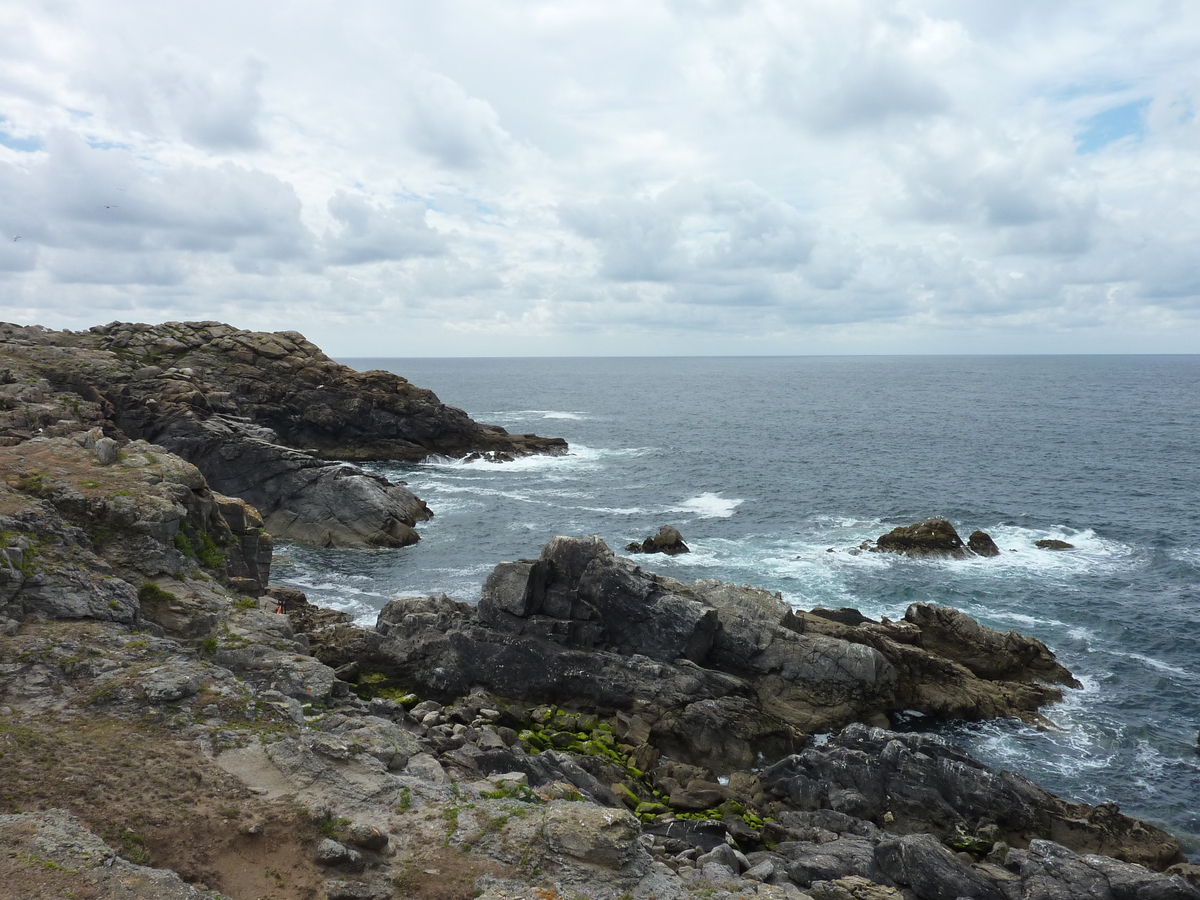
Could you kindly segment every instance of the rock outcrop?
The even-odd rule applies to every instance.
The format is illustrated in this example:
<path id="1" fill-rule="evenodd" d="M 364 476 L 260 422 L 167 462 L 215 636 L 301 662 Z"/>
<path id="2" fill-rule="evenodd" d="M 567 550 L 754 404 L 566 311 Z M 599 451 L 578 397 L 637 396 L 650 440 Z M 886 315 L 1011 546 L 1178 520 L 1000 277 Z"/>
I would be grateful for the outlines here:
<path id="1" fill-rule="evenodd" d="M 1061 698 L 1060 690 L 1045 683 L 1077 684 L 1043 644 L 1031 638 L 989 630 L 957 611 L 914 604 L 901 622 L 863 622 L 852 626 L 819 615 L 792 612 L 780 598 L 760 589 L 706 581 L 687 584 L 645 572 L 630 560 L 616 557 L 599 538 L 572 539 L 552 538 L 537 559 L 499 564 L 487 580 L 477 609 L 441 596 L 393 599 L 381 612 L 376 630 L 337 628 L 314 637 L 316 655 L 335 667 L 354 661 L 424 696 L 447 700 L 477 685 L 520 702 L 567 704 L 585 697 L 592 709 L 635 713 L 652 724 L 652 742 L 677 759 L 725 772 L 748 765 L 760 754 L 776 758 L 800 746 L 805 735 L 837 729 L 850 722 L 878 719 L 901 709 L 967 719 L 1006 716 L 1038 720 L 1040 708 Z"/>
<path id="2" fill-rule="evenodd" d="M 907 526 L 900 526 L 876 539 L 871 549 L 876 552 L 898 553 L 914 557 L 932 557 L 962 559 L 971 555 L 969 549 L 948 520 L 941 518 L 932 518 Z"/>
<path id="3" fill-rule="evenodd" d="M 420 460 L 432 455 L 463 456 L 480 451 L 495 459 L 567 451 L 564 440 L 510 434 L 496 426 L 482 425 L 399 376 L 380 371 L 361 373 L 332 361 L 300 334 L 244 332 L 216 322 L 152 324 L 114 323 L 78 333 L 0 323 L 0 445 L 18 443 L 38 435 L 61 436 L 96 425 L 120 445 L 139 438 L 164 447 L 199 467 L 213 488 L 255 505 L 274 535 L 327 546 L 404 546 L 418 540 L 414 526 L 432 514 L 407 488 L 339 460 Z"/>
<path id="4" fill-rule="evenodd" d="M 950 522 L 943 518 L 934 517 L 911 525 L 897 527 L 873 541 L 866 541 L 856 549 L 877 552 L 895 553 L 917 558 L 965 559 L 975 556 L 995 557 L 1000 555 L 1000 550 L 990 535 L 982 530 L 973 531 L 965 543 Z"/>

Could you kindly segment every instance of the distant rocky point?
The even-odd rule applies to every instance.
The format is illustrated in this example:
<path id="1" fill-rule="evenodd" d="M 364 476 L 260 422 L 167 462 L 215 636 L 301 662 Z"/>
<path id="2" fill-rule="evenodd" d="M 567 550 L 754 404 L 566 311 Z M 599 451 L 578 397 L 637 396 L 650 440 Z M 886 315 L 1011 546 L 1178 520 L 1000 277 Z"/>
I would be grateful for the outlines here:
<path id="1" fill-rule="evenodd" d="M 458 457 L 484 453 L 493 461 L 540 453 L 565 454 L 565 440 L 512 434 L 497 426 L 481 424 L 400 376 L 379 370 L 360 373 L 332 360 L 297 332 L 248 332 L 215 322 L 137 324 L 117 322 L 76 332 L 0 323 L 0 446 L 12 446 L 37 436 L 64 436 L 97 426 L 119 445 L 141 439 L 167 449 L 197 466 L 214 489 L 257 506 L 271 534 L 321 546 L 405 546 L 419 539 L 413 527 L 433 513 L 404 486 L 340 461 L 390 460 L 412 462 L 436 455 Z"/>

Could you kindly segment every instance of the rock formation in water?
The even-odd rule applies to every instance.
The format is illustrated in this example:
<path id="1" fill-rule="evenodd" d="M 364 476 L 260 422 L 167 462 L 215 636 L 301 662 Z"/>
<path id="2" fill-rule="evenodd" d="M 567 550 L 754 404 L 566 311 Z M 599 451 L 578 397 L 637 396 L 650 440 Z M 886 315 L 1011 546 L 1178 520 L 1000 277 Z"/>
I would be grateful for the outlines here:
<path id="1" fill-rule="evenodd" d="M 662 553 L 668 555 L 676 555 L 690 552 L 690 549 L 684 541 L 678 529 L 672 526 L 665 525 L 660 527 L 658 534 L 646 538 L 641 542 L 631 542 L 625 548 L 627 552 L 652 554 L 653 553 Z"/>
<path id="2" fill-rule="evenodd" d="M 212 488 L 255 505 L 272 534 L 322 546 L 403 546 L 419 539 L 413 527 L 432 513 L 404 486 L 338 460 L 421 460 L 432 454 L 462 456 L 477 450 L 510 458 L 529 453 L 565 453 L 565 441 L 511 434 L 496 426 L 482 425 L 399 376 L 380 371 L 361 373 L 334 362 L 296 331 L 272 334 L 242 331 L 214 322 L 152 324 L 113 323 L 78 333 L 0 323 L 0 444 L 15 444 L 37 435 L 61 436 L 96 425 L 117 442 L 142 439 L 174 451 L 201 469 Z"/>

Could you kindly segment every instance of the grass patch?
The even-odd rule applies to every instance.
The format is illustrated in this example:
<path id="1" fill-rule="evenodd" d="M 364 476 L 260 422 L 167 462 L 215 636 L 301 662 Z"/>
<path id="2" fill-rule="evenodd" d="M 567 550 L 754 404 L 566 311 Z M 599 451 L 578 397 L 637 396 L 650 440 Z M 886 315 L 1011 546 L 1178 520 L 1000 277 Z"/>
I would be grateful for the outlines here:
<path id="1" fill-rule="evenodd" d="M 138 591 L 138 599 L 142 602 L 172 602 L 178 599 L 176 595 L 163 589 L 156 584 L 148 581 L 143 583 Z"/>
<path id="2" fill-rule="evenodd" d="M 197 552 L 197 557 L 202 565 L 208 568 L 219 568 L 225 565 L 225 557 L 211 537 L 206 531 L 201 530 L 196 532 L 201 544 L 201 549 Z"/>

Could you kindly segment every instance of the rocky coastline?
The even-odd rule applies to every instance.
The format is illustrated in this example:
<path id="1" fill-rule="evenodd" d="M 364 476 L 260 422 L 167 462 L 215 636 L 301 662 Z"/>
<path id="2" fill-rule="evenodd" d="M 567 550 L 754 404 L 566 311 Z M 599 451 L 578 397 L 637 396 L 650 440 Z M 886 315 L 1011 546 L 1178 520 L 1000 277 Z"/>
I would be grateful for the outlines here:
<path id="1" fill-rule="evenodd" d="M 253 333 L 212 321 L 151 325 L 116 322 L 76 333 L 0 322 L 0 446 L 14 445 L 38 436 L 62 436 L 95 426 L 120 444 L 141 439 L 163 447 L 198 467 L 213 489 L 253 504 L 274 536 L 322 546 L 406 546 L 420 539 L 414 527 L 433 513 L 405 487 L 350 464 L 369 461 L 419 461 L 433 455 L 460 457 L 484 454 L 501 461 L 535 453 L 562 454 L 568 449 L 563 439 L 510 434 L 501 427 L 476 423 L 461 410 L 441 403 L 436 395 L 384 370 L 361 373 L 335 362 L 297 332 Z"/>
<path id="2" fill-rule="evenodd" d="M 900 715 L 937 719 L 1013 717 L 1052 728 L 1053 706 L 1075 679 L 1035 637 L 990 630 L 954 609 L 918 603 L 876 622 L 852 610 L 795 610 L 767 590 L 703 580 L 687 584 L 645 570 L 593 537 L 554 537 L 531 559 L 498 563 L 476 608 L 442 595 L 394 598 L 369 629 L 271 582 L 271 517 L 217 489 L 201 466 L 119 422 L 111 391 L 84 399 L 85 375 L 66 388 L 72 349 L 49 377 L 62 334 L 3 357 L 6 446 L 0 446 L 0 768 L 0 871 L 12 897 L 241 898 L 616 900 L 871 900 L 1200 899 L 1200 875 L 1170 835 L 1105 803 L 1095 807 L 1056 797 L 1017 774 L 990 769 L 937 736 L 894 728 Z M 553 452 L 524 439 L 454 452 Z M 260 411 L 239 425 L 274 429 Z M 127 333 L 110 325 L 81 343 Z"/>

